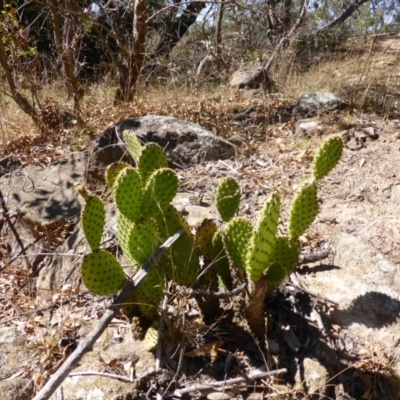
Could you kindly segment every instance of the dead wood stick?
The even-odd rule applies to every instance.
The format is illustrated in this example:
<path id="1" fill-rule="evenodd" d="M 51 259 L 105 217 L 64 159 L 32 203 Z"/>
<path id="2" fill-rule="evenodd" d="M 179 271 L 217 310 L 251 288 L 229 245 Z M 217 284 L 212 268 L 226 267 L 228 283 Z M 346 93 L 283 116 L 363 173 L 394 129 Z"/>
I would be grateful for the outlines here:
<path id="1" fill-rule="evenodd" d="M 316 262 L 324 259 L 328 257 L 330 252 L 330 250 L 329 249 L 321 252 L 308 255 L 300 255 L 298 262 L 299 265 L 303 264 Z"/>
<path id="2" fill-rule="evenodd" d="M 29 271 L 31 269 L 31 265 L 27 256 L 26 257 L 25 247 L 14 225 L 11 221 L 9 214 L 9 211 L 6 205 L 4 197 L 0 189 L 0 200 L 1 206 L 3 210 L 4 217 L 8 224 L 17 242 L 21 249 L 21 253 L 25 255 L 25 260 L 27 268 Z"/>
<path id="3" fill-rule="evenodd" d="M 33 399 L 34 400 L 48 400 L 62 383 L 76 365 L 82 358 L 86 352 L 88 352 L 110 323 L 118 311 L 120 304 L 126 303 L 133 291 L 149 272 L 151 268 L 171 245 L 181 236 L 184 230 L 181 229 L 172 236 L 149 258 L 145 264 L 126 285 L 123 290 L 107 311 L 104 314 L 94 329 L 90 333 L 78 346 L 56 373 L 54 374 Z"/>
<path id="4" fill-rule="evenodd" d="M 258 371 L 254 373 L 244 376 L 227 380 L 203 384 L 193 385 L 183 389 L 178 389 L 173 392 L 168 392 L 163 395 L 163 398 L 180 397 L 184 394 L 192 392 L 227 386 L 239 383 L 252 381 L 264 378 L 268 376 L 272 376 L 286 373 L 287 369 L 283 368 L 278 370 L 270 371 Z"/>

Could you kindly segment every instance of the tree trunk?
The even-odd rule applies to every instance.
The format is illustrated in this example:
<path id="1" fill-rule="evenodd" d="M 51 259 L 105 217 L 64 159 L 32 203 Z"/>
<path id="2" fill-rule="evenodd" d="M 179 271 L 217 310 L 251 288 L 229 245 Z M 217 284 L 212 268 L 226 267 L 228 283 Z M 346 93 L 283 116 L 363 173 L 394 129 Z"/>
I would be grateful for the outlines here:
<path id="1" fill-rule="evenodd" d="M 128 67 L 124 68 L 120 67 L 119 71 L 120 75 L 119 84 L 115 97 L 115 101 L 130 102 L 133 98 L 134 94 L 143 64 L 145 52 L 146 34 L 147 30 L 146 23 L 146 0 L 135 0 L 134 13 L 133 30 L 132 34 L 133 38 L 133 46 L 128 61 Z"/>
<path id="2" fill-rule="evenodd" d="M 29 102 L 20 92 L 17 87 L 13 75 L 12 70 L 7 60 L 6 52 L 4 46 L 3 42 L 4 41 L 0 40 L 0 64 L 5 74 L 11 93 L 13 99 L 17 104 L 26 114 L 30 116 L 36 125 L 42 130 L 45 128 L 45 124 L 42 121 L 40 117 L 35 109 Z"/>
<path id="3" fill-rule="evenodd" d="M 340 16 L 331 23 L 325 27 L 321 28 L 316 34 L 320 34 L 321 33 L 332 29 L 338 25 L 343 23 L 349 18 L 363 5 L 369 1 L 370 0 L 355 0 Z"/>
<path id="4" fill-rule="evenodd" d="M 80 85 L 77 78 L 74 73 L 73 64 L 74 57 L 72 56 L 75 49 L 75 45 L 74 40 L 75 40 L 74 23 L 71 15 L 64 15 L 65 20 L 63 34 L 61 33 L 61 29 L 57 4 L 56 0 L 48 0 L 49 7 L 51 12 L 54 30 L 54 39 L 57 52 L 62 61 L 67 83 L 67 87 L 72 95 L 74 100 L 74 111 L 81 112 L 80 101 L 84 94 L 84 90 Z M 71 2 L 67 0 L 66 3 L 67 10 L 72 10 L 72 6 Z"/>

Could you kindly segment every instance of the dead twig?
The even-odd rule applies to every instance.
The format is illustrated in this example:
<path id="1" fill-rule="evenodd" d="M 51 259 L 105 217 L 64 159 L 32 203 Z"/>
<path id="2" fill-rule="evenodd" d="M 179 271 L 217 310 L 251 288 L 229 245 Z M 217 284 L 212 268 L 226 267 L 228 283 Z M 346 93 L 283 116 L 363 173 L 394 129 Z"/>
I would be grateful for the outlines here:
<path id="1" fill-rule="evenodd" d="M 90 334 L 83 340 L 56 373 L 54 374 L 33 399 L 34 400 L 48 400 L 62 383 L 72 370 L 82 358 L 86 352 L 88 352 L 113 319 L 118 311 L 121 304 L 126 303 L 137 286 L 145 277 L 153 266 L 161 257 L 165 252 L 182 234 L 184 230 L 180 229 L 163 244 L 148 260 L 145 264 L 135 275 L 132 280 L 127 283 L 123 290 L 107 311 L 104 314 Z"/>
<path id="2" fill-rule="evenodd" d="M 318 253 L 307 255 L 300 255 L 298 262 L 299 266 L 300 265 L 308 263 L 312 263 L 326 259 L 329 255 L 330 251 L 329 249 Z"/>
<path id="3" fill-rule="evenodd" d="M 210 297 L 223 298 L 230 298 L 235 296 L 242 292 L 247 286 L 247 281 L 231 291 L 227 292 L 212 292 L 204 290 L 199 290 L 201 289 L 194 290 L 194 294 Z"/>
<path id="4" fill-rule="evenodd" d="M 267 377 L 268 376 L 272 376 L 284 374 L 288 371 L 284 368 L 273 371 L 258 371 L 254 373 L 245 376 L 222 381 L 215 382 L 211 382 L 206 384 L 193 385 L 183 389 L 178 389 L 173 392 L 164 393 L 163 398 L 180 397 L 185 394 L 192 392 L 210 389 L 211 388 L 225 387 L 226 386 L 244 382 L 248 382 Z"/>
<path id="5" fill-rule="evenodd" d="M 25 256 L 25 260 L 27 268 L 29 271 L 31 269 L 31 265 L 27 256 L 26 257 L 25 247 L 14 225 L 11 221 L 9 214 L 9 211 L 6 205 L 4 197 L 0 189 L 0 203 L 3 210 L 3 213 L 4 217 L 8 224 L 17 242 L 21 249 L 21 253 Z"/>

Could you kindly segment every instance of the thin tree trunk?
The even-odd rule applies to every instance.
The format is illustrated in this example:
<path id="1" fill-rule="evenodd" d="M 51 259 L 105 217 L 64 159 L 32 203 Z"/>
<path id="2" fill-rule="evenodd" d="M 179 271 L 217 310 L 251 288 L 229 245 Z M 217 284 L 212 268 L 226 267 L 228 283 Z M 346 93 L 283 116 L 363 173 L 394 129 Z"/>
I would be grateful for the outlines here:
<path id="1" fill-rule="evenodd" d="M 350 17 L 363 5 L 369 1 L 370 0 L 355 0 L 340 16 L 331 23 L 325 27 L 324 27 L 317 31 L 317 35 L 321 33 L 332 29 L 338 25 L 344 22 Z"/>
<path id="2" fill-rule="evenodd" d="M 73 64 L 74 39 L 74 24 L 71 15 L 65 16 L 64 32 L 62 36 L 57 3 L 55 0 L 48 0 L 49 7 L 51 12 L 54 30 L 54 39 L 57 52 L 62 62 L 67 82 L 67 86 L 74 99 L 74 111 L 81 112 L 80 101 L 84 94 L 84 90 L 80 85 L 77 78 L 74 73 Z M 71 2 L 67 0 L 66 3 L 67 9 L 71 10 L 72 6 Z"/>
<path id="3" fill-rule="evenodd" d="M 133 38 L 133 47 L 128 62 L 128 68 L 119 68 L 120 78 L 119 87 L 115 96 L 115 100 L 118 101 L 128 102 L 132 100 L 144 61 L 146 37 L 147 30 L 146 23 L 146 0 L 135 0 L 134 13 L 133 30 L 132 34 Z"/>
<path id="4" fill-rule="evenodd" d="M 225 5 L 225 0 L 220 0 L 220 2 L 217 16 L 216 27 L 216 56 L 219 60 L 222 56 L 221 52 L 222 40 L 222 25 L 224 13 Z"/>
<path id="5" fill-rule="evenodd" d="M 5 74 L 11 93 L 13 99 L 17 104 L 26 114 L 30 116 L 36 125 L 42 130 L 44 129 L 45 125 L 42 121 L 40 117 L 35 109 L 29 102 L 20 92 L 17 87 L 13 75 L 12 70 L 7 60 L 6 52 L 4 46 L 3 42 L 4 41 L 0 40 L 0 64 Z"/>

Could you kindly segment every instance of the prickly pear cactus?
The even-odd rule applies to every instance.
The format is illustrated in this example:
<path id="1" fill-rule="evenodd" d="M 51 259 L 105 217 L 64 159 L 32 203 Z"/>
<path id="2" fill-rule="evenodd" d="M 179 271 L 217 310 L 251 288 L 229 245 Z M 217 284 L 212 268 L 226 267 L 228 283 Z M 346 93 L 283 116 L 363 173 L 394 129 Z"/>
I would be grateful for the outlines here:
<path id="1" fill-rule="evenodd" d="M 162 168 L 153 172 L 149 178 L 144 189 L 142 214 L 155 216 L 161 212 L 172 202 L 178 191 L 179 182 L 176 174 L 173 170 L 166 168 Z"/>
<path id="2" fill-rule="evenodd" d="M 124 133 L 122 139 L 128 151 L 132 157 L 135 162 L 136 166 L 138 164 L 140 157 L 142 153 L 142 145 L 137 138 L 136 135 L 129 132 L 125 132 L 127 133 Z"/>
<path id="3" fill-rule="evenodd" d="M 300 187 L 295 196 L 291 207 L 288 224 L 288 231 L 291 239 L 298 239 L 308 228 L 314 220 L 319 211 L 319 207 L 317 199 L 317 185 L 315 179 L 310 182 L 306 182 Z"/>
<path id="4" fill-rule="evenodd" d="M 319 180 L 323 178 L 335 167 L 339 160 L 342 154 L 343 148 L 343 143 L 341 139 L 337 137 L 334 137 L 327 140 L 319 150 L 315 158 L 313 166 L 313 172 L 315 180 Z"/>
<path id="5" fill-rule="evenodd" d="M 138 170 L 144 183 L 146 182 L 150 176 L 156 171 L 160 169 L 168 168 L 168 162 L 164 152 L 160 146 L 154 143 L 148 143 L 143 149 L 140 157 L 138 163 Z"/>
<path id="6" fill-rule="evenodd" d="M 228 177 L 221 181 L 217 189 L 215 197 L 215 201 L 216 207 L 221 217 L 224 222 L 228 222 L 237 213 L 239 206 L 241 194 L 239 185 L 235 179 L 231 177 Z"/>
<path id="7" fill-rule="evenodd" d="M 221 280 L 225 288 L 231 290 L 232 286 L 232 280 L 229 261 L 225 250 L 222 236 L 215 223 L 209 220 L 205 220 L 201 226 L 197 229 L 196 236 L 196 244 L 198 245 L 201 252 L 207 265 L 215 271 Z M 210 274 L 209 280 L 213 279 L 214 274 Z"/>
<path id="8" fill-rule="evenodd" d="M 93 293 L 99 295 L 110 295 L 115 293 L 122 288 L 126 280 L 121 266 L 115 257 L 115 256 L 108 252 L 103 250 L 98 249 L 84 256 L 81 268 L 82 280 L 86 287 Z"/>
<path id="9" fill-rule="evenodd" d="M 249 249 L 250 240 L 254 234 L 254 230 L 250 222 L 244 218 L 238 217 L 234 217 L 228 224 L 224 232 L 225 244 L 228 253 L 231 258 L 233 263 L 239 268 L 245 272 L 247 258 Z"/>
<path id="10" fill-rule="evenodd" d="M 123 162 L 119 162 L 111 165 L 106 169 L 106 173 L 105 176 L 106 182 L 110 190 L 113 190 L 118 176 L 122 170 L 126 168 L 131 167 L 129 164 Z"/>
<path id="11" fill-rule="evenodd" d="M 105 221 L 105 213 L 104 206 L 102 202 L 98 197 L 89 195 L 86 198 L 86 203 L 83 209 L 81 219 L 83 230 L 89 245 L 92 251 L 99 249 L 103 232 Z"/>
<path id="12" fill-rule="evenodd" d="M 137 171 L 132 168 L 124 168 L 118 176 L 115 185 L 115 191 L 114 195 L 117 208 L 120 213 L 133 222 L 139 220 L 142 214 L 142 184 L 141 179 Z"/>
<path id="13" fill-rule="evenodd" d="M 275 237 L 277 229 L 280 209 L 280 199 L 277 193 L 273 193 L 267 201 L 262 211 L 257 225 L 250 242 L 248 255 L 246 265 L 246 271 L 249 278 L 252 282 L 258 282 L 269 266 L 275 243 Z"/>

